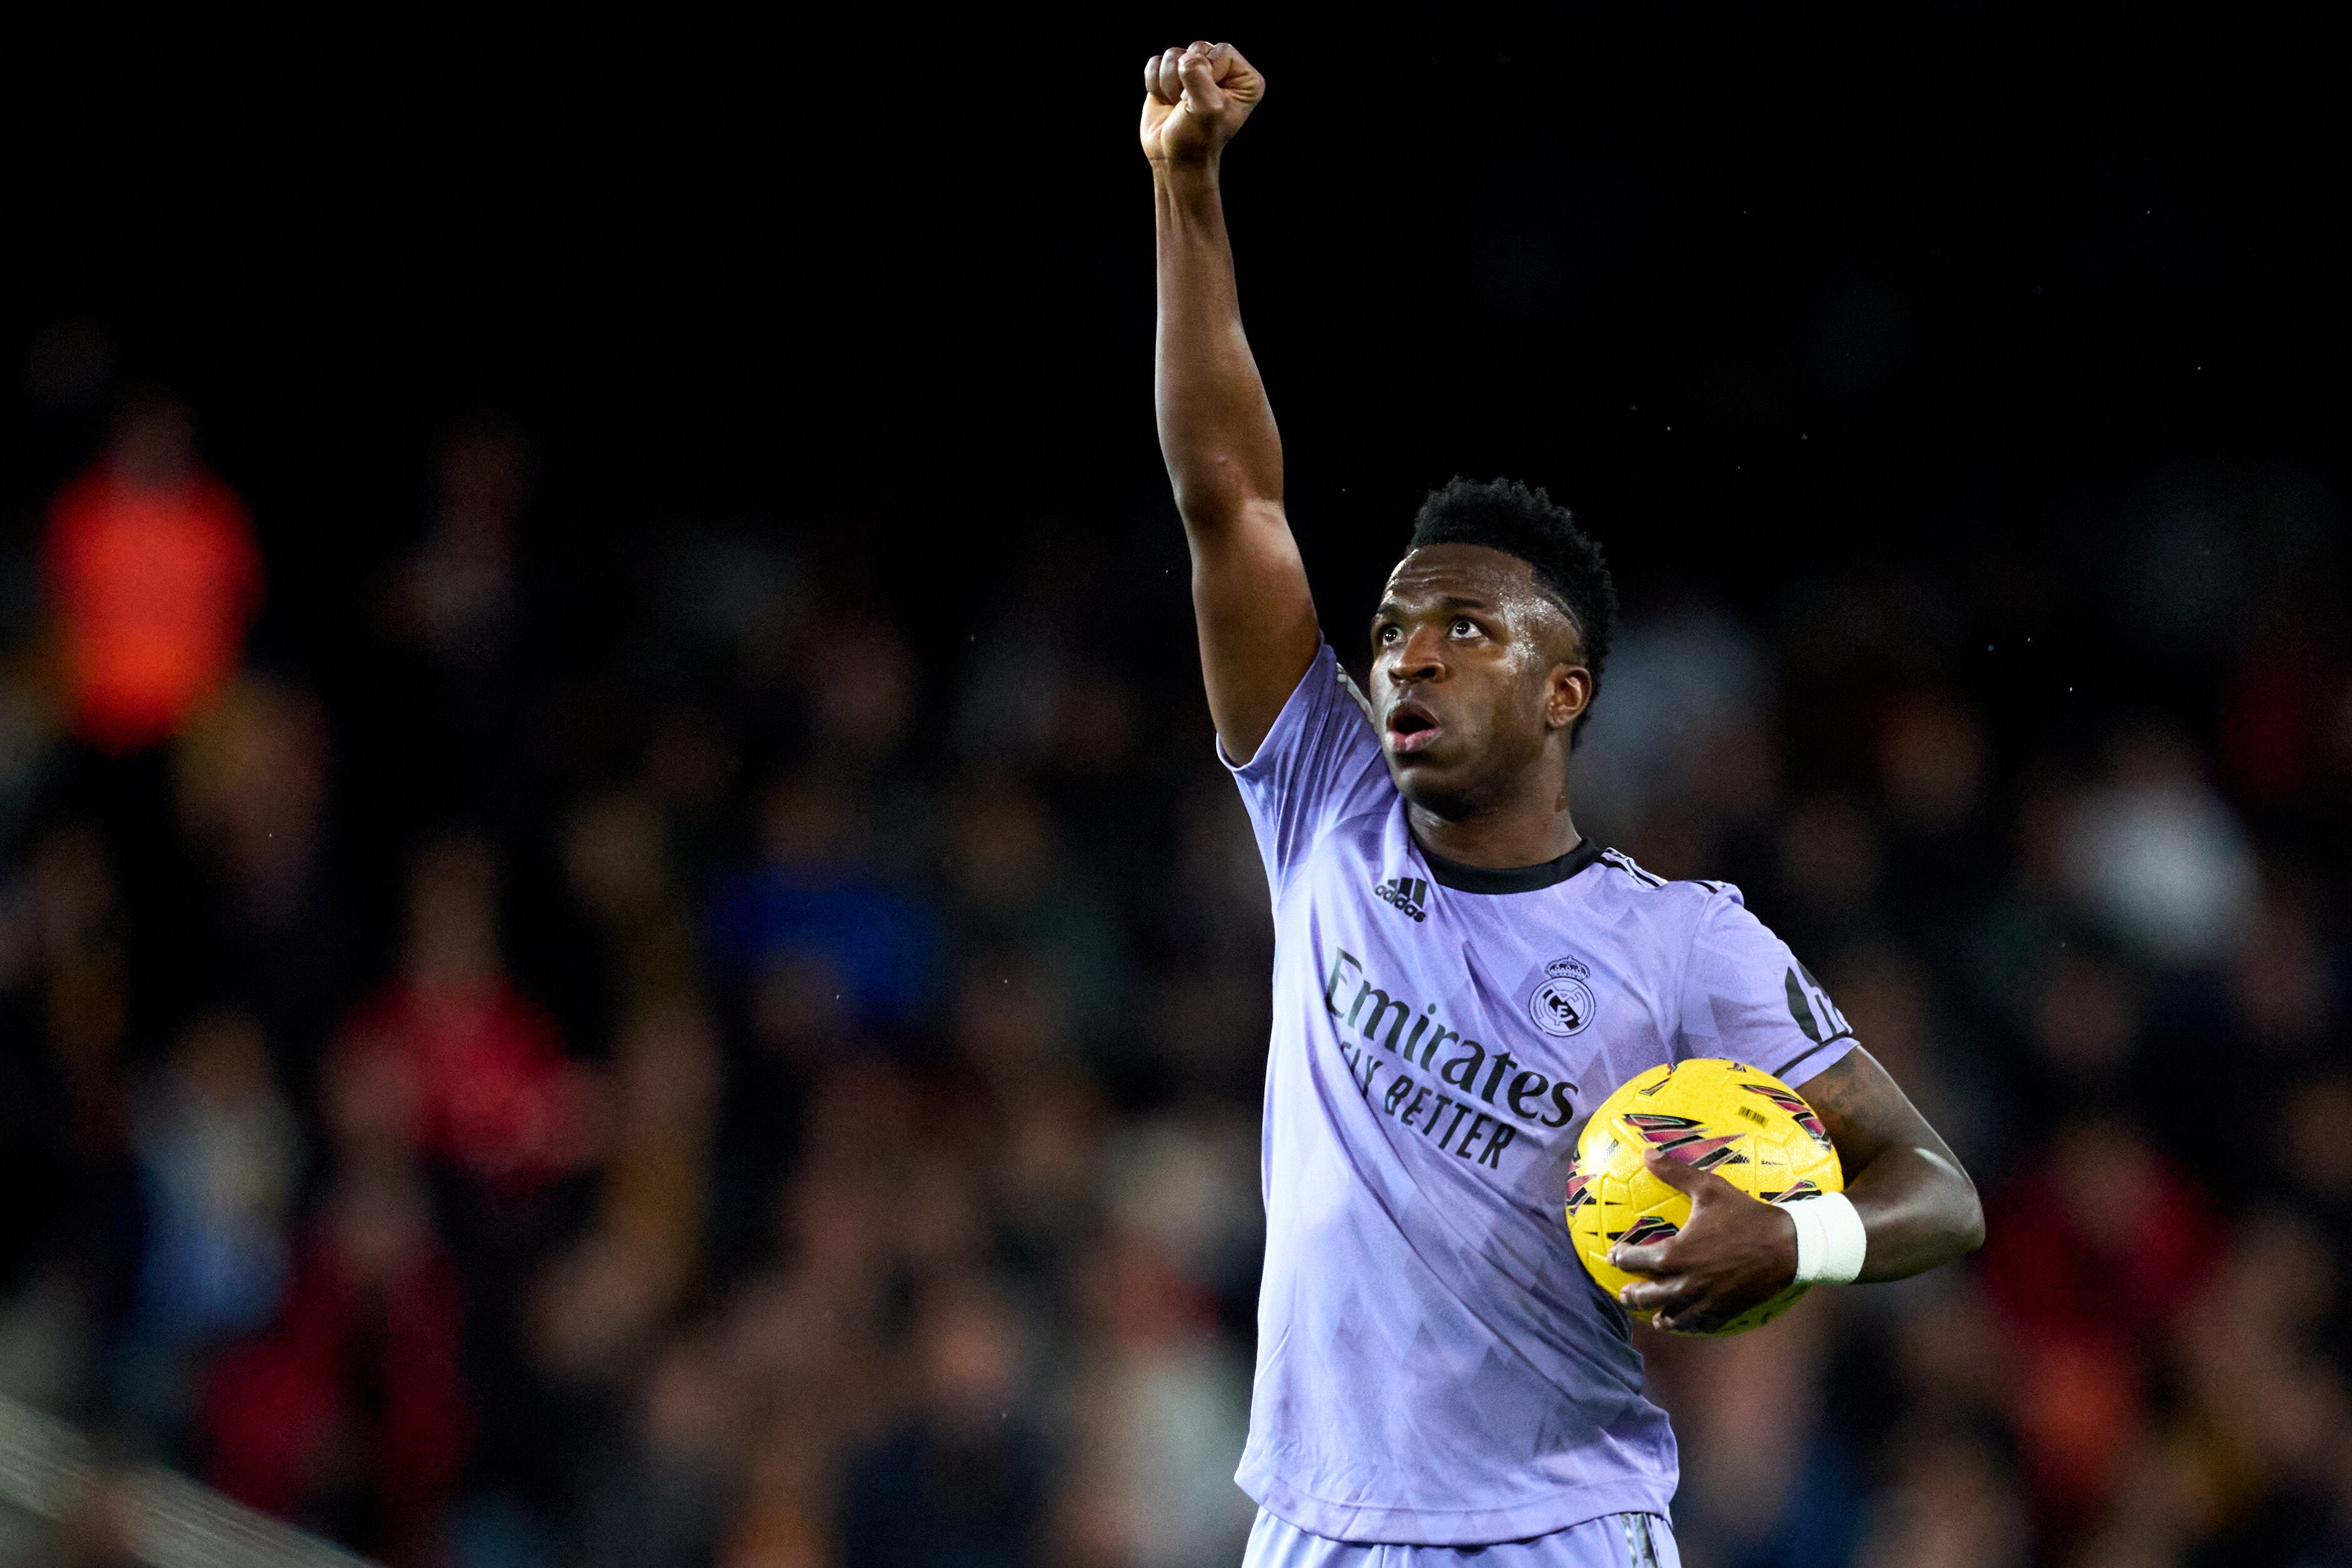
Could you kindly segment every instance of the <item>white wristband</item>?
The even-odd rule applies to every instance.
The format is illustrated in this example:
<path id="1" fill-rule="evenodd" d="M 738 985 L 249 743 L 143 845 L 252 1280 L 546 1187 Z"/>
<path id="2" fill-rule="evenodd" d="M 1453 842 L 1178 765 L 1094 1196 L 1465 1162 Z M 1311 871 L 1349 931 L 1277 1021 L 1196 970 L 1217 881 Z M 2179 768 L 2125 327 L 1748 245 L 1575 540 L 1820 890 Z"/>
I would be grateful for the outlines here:
<path id="1" fill-rule="evenodd" d="M 1865 1229 L 1852 1202 L 1842 1194 L 1830 1194 L 1782 1205 L 1795 1226 L 1797 1246 L 1796 1285 L 1839 1284 L 1853 1281 L 1861 1272 L 1866 1250 Z"/>

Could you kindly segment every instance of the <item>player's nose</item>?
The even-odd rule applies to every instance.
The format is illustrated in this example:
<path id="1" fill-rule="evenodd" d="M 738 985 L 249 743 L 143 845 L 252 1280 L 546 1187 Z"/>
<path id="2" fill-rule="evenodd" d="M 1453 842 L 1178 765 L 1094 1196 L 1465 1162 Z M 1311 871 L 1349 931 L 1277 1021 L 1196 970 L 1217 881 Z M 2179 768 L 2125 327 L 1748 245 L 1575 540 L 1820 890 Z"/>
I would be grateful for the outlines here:
<path id="1" fill-rule="evenodd" d="M 1434 628 L 1422 627 L 1412 632 L 1396 653 L 1389 667 L 1390 677 L 1402 684 L 1437 679 L 1444 674 L 1444 637 Z"/>

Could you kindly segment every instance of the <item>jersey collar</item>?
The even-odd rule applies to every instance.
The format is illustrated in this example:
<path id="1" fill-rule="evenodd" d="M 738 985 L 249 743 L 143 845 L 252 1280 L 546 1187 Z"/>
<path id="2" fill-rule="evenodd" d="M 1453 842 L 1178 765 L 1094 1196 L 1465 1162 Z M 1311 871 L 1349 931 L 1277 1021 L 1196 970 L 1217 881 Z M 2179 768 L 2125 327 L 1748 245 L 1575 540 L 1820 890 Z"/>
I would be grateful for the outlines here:
<path id="1" fill-rule="evenodd" d="M 1565 881 L 1599 861 L 1604 849 L 1586 837 L 1569 852 L 1548 861 L 1528 866 L 1497 868 L 1471 866 L 1444 858 L 1415 842 L 1435 881 L 1448 889 L 1476 894 L 1508 894 L 1538 890 Z"/>

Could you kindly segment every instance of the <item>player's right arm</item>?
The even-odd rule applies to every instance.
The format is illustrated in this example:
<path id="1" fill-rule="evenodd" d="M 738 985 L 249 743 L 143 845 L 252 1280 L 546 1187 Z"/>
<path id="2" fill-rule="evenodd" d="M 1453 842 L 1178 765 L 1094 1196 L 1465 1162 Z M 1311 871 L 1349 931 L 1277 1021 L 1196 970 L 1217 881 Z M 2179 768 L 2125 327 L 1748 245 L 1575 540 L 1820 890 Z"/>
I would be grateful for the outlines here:
<path id="1" fill-rule="evenodd" d="M 1197 626 L 1209 706 L 1223 750 L 1237 763 L 1252 759 L 1315 656 L 1320 637 L 1305 572 L 1282 505 L 1282 452 L 1274 416 L 1242 326 L 1219 184 L 1223 148 L 1264 95 L 1264 79 L 1230 45 L 1196 43 L 1147 61 L 1140 138 L 1153 174 L 1157 230 L 1158 319 L 1154 399 L 1160 442 L 1190 546 Z"/>

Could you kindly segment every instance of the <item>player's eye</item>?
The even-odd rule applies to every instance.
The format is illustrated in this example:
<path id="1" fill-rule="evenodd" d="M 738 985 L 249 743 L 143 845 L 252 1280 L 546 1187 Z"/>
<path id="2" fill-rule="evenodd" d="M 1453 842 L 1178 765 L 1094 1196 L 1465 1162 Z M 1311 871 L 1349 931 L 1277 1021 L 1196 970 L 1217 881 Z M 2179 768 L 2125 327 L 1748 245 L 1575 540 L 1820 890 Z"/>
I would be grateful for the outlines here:
<path id="1" fill-rule="evenodd" d="M 1396 642 L 1401 635 L 1401 628 L 1394 623 L 1381 623 L 1375 630 L 1375 641 L 1381 646 L 1388 646 Z"/>
<path id="2" fill-rule="evenodd" d="M 1452 635 L 1458 637 L 1468 637 L 1479 636 L 1482 630 L 1475 622 L 1466 617 L 1456 617 L 1452 624 L 1450 630 Z"/>

